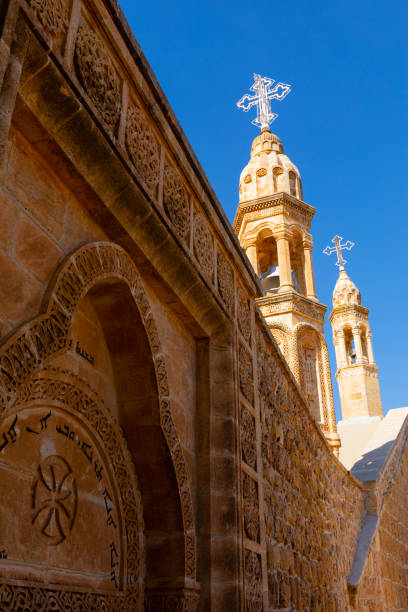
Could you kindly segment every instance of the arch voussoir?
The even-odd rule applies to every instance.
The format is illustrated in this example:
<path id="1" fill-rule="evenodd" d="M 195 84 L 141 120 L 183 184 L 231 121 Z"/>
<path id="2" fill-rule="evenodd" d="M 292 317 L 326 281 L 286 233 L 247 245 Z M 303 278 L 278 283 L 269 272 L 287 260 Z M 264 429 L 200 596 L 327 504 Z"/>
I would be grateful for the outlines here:
<path id="1" fill-rule="evenodd" d="M 67 349 L 69 332 L 73 323 L 75 313 L 81 300 L 92 288 L 106 280 L 115 279 L 122 281 L 128 286 L 141 317 L 152 352 L 159 398 L 160 414 L 160 422 L 170 453 L 178 483 L 185 538 L 185 576 L 191 579 L 196 580 L 196 551 L 195 524 L 190 481 L 181 446 L 171 413 L 170 404 L 170 393 L 165 360 L 162 350 L 159 335 L 149 299 L 139 274 L 130 256 L 118 245 L 108 242 L 97 242 L 84 245 L 72 253 L 63 263 L 50 287 L 40 315 L 25 324 L 0 347 L 0 413 L 13 405 L 19 389 L 32 374 L 44 367 L 49 359 Z"/>

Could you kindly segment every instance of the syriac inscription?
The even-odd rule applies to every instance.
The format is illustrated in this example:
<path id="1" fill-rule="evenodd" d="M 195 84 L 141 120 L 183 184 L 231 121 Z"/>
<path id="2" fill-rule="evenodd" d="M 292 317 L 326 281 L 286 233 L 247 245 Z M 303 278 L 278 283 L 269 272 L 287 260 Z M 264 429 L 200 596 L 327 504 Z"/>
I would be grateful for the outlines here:
<path id="1" fill-rule="evenodd" d="M 103 466 L 100 466 L 97 459 L 93 460 L 93 449 L 92 445 L 80 439 L 79 435 L 73 430 L 65 423 L 63 426 L 59 425 L 56 426 L 56 432 L 64 436 L 72 442 L 77 443 L 85 457 L 94 468 L 95 473 L 99 482 L 102 478 L 102 472 Z"/>
<path id="2" fill-rule="evenodd" d="M 95 360 L 93 356 L 89 354 L 83 349 L 81 347 L 79 343 L 79 341 L 77 341 L 75 349 L 75 352 L 85 359 L 86 360 L 93 365 Z"/>
<path id="3" fill-rule="evenodd" d="M 27 409 L 9 418 L 9 425 L 5 427 L 1 438 L 3 442 L 1 446 L 2 459 L 11 461 L 11 465 L 19 465 L 19 445 L 30 449 L 33 457 L 41 457 L 30 485 L 29 505 L 30 518 L 33 534 L 38 533 L 45 546 L 55 547 L 73 538 L 72 545 L 78 539 L 79 533 L 76 527 L 79 521 L 83 522 L 89 513 L 84 508 L 84 501 L 92 490 L 92 497 L 102 496 L 105 510 L 101 510 L 99 522 L 105 516 L 107 529 L 105 533 L 107 549 L 105 559 L 106 575 L 116 590 L 120 588 L 120 550 L 117 538 L 119 519 L 114 495 L 109 485 L 102 461 L 96 448 L 78 422 L 78 427 L 62 416 L 58 409 L 46 409 Z M 55 451 L 43 456 L 43 450 L 50 442 Z M 0 551 L 0 559 L 7 559 L 6 547 Z M 91 466 L 92 470 L 88 471 L 83 469 L 83 460 Z M 90 483 L 88 474 L 94 474 L 94 484 Z"/>
<path id="4" fill-rule="evenodd" d="M 10 443 L 15 443 L 16 441 L 17 436 L 15 428 L 17 421 L 18 417 L 16 415 L 11 426 L 10 426 L 6 432 L 3 432 L 3 442 L 0 446 L 0 451 L 3 451 L 6 446 Z"/>

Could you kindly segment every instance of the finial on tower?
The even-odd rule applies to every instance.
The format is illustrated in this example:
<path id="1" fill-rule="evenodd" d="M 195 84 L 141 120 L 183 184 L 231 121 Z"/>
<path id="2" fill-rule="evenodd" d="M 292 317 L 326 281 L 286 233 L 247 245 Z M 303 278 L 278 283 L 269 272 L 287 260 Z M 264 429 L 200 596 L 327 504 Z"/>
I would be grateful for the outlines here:
<path id="1" fill-rule="evenodd" d="M 343 244 L 340 242 L 344 239 L 341 236 L 337 235 L 331 240 L 336 245 L 332 247 L 330 246 L 326 246 L 323 253 L 329 256 L 334 252 L 337 252 L 337 260 L 336 265 L 339 267 L 340 271 L 344 270 L 344 266 L 347 262 L 342 255 L 342 250 L 351 250 L 355 244 L 348 240 Z"/>
<path id="2" fill-rule="evenodd" d="M 246 112 L 255 105 L 257 105 L 257 117 L 251 123 L 255 125 L 260 126 L 261 130 L 265 129 L 269 129 L 269 125 L 278 117 L 278 114 L 271 112 L 270 99 L 282 100 L 290 93 L 291 89 L 290 85 L 279 82 L 272 88 L 276 80 L 266 77 L 262 77 L 261 75 L 254 73 L 254 83 L 250 88 L 254 95 L 246 94 L 237 102 L 237 106 Z"/>

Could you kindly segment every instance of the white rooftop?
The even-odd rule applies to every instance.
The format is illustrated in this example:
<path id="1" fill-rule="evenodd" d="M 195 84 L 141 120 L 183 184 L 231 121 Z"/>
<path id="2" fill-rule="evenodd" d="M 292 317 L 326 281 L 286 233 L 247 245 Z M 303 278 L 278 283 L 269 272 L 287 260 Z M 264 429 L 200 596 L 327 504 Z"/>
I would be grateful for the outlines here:
<path id="1" fill-rule="evenodd" d="M 383 419 L 376 417 L 365 417 L 338 422 L 338 432 L 341 438 L 340 459 L 346 468 L 357 478 L 361 481 L 368 481 L 375 480 L 381 469 L 401 429 L 408 414 L 408 407 L 389 410 Z"/>

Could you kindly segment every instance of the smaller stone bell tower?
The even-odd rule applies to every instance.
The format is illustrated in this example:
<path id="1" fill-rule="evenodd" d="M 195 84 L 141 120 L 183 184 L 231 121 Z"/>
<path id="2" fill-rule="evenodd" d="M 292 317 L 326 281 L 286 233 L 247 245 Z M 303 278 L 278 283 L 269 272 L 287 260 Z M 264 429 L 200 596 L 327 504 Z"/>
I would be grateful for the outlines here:
<path id="1" fill-rule="evenodd" d="M 383 412 L 378 379 L 378 368 L 375 363 L 372 344 L 372 335 L 370 329 L 368 316 L 369 310 L 362 306 L 360 292 L 347 274 L 343 266 L 340 266 L 340 272 L 333 294 L 333 310 L 329 318 L 332 325 L 337 365 L 336 377 L 338 382 L 340 396 L 343 421 L 373 417 L 377 419 L 383 417 Z"/>

